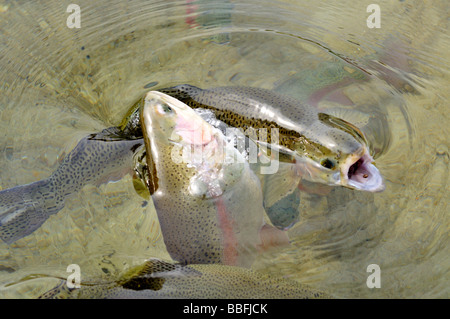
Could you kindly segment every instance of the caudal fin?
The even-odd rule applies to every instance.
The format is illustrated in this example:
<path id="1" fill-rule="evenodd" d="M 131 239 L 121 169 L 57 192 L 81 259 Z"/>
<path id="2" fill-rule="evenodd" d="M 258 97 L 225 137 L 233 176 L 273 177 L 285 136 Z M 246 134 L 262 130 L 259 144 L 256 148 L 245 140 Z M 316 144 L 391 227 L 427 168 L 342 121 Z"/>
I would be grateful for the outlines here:
<path id="1" fill-rule="evenodd" d="M 5 242 L 10 244 L 32 233 L 44 223 L 50 215 L 59 211 L 64 205 L 63 200 L 58 200 L 56 193 L 52 189 L 52 184 L 50 180 L 43 180 L 37 182 L 8 189 L 0 192 L 0 238 Z"/>

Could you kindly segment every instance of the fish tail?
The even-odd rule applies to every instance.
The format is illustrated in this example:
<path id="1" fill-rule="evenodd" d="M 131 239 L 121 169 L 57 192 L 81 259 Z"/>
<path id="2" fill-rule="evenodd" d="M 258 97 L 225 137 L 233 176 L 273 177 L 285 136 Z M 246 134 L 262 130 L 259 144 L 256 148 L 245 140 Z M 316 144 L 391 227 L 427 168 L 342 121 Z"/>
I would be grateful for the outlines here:
<path id="1" fill-rule="evenodd" d="M 8 244 L 10 244 L 32 233 L 44 223 L 50 215 L 54 214 L 64 207 L 64 198 L 59 196 L 55 190 L 51 178 L 39 181 L 30 184 L 14 187 L 0 192 L 0 238 Z"/>

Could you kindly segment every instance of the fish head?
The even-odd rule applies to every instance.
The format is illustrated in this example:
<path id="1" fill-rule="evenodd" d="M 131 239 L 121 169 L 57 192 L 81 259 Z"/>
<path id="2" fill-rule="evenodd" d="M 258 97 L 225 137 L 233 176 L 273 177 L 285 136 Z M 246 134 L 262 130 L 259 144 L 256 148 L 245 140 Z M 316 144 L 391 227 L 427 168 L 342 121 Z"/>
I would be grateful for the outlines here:
<path id="1" fill-rule="evenodd" d="M 373 192 L 382 192 L 385 188 L 385 184 L 380 172 L 374 164 L 365 136 L 357 127 L 343 120 L 327 114 L 319 113 L 319 120 L 316 127 L 309 128 L 315 133 L 309 135 L 314 136 L 314 140 L 309 140 L 307 147 L 303 146 L 307 151 L 308 156 L 301 158 L 297 162 L 300 168 L 302 176 L 306 174 L 306 178 L 314 182 L 324 183 L 329 185 L 346 187 L 352 189 Z"/>
<path id="2" fill-rule="evenodd" d="M 212 127 L 205 122 L 192 109 L 182 102 L 161 92 L 151 91 L 144 98 L 140 111 L 140 117 L 146 152 L 146 170 L 145 182 L 151 196 L 161 187 L 160 183 L 164 178 L 160 181 L 161 175 L 168 170 L 175 170 L 179 168 L 176 164 L 180 159 L 175 157 L 172 151 L 177 145 L 178 149 L 185 147 L 200 146 L 210 143 L 213 139 Z"/>
<path id="3" fill-rule="evenodd" d="M 259 181 L 245 162 L 224 161 L 229 151 L 238 152 L 223 136 L 220 130 L 214 128 L 204 120 L 190 107 L 178 100 L 162 93 L 153 91 L 146 94 L 141 111 L 141 123 L 146 149 L 146 164 L 149 177 L 146 181 L 157 213 L 166 247 L 173 259 L 183 263 L 223 263 L 237 265 L 245 265 L 251 262 L 260 242 L 259 231 L 262 227 L 264 211 Z M 182 153 L 181 161 L 172 156 Z M 196 150 L 200 151 L 199 158 L 196 158 Z"/>
<path id="4" fill-rule="evenodd" d="M 189 107 L 184 103 L 166 94 L 156 91 L 150 91 L 145 97 L 144 104 L 141 115 L 143 123 L 144 137 L 148 137 L 158 143 L 165 144 L 183 143 L 187 144 L 202 145 L 209 143 L 213 137 L 212 127 L 209 125 Z"/>

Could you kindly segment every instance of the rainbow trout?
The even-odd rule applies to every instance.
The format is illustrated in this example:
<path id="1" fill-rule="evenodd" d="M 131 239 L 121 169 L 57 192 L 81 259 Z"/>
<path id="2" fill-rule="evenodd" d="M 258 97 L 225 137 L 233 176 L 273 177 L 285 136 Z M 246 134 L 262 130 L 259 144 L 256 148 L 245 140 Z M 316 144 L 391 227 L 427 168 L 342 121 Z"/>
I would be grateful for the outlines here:
<path id="1" fill-rule="evenodd" d="M 285 229 L 294 224 L 298 217 L 299 196 L 297 187 L 302 180 L 372 192 L 384 190 L 384 182 L 378 170 L 372 163 L 372 158 L 363 133 L 355 126 L 331 115 L 321 113 L 315 108 L 291 98 L 265 89 L 238 87 L 227 87 L 204 90 L 188 85 L 181 85 L 176 87 L 160 90 L 198 109 L 203 108 L 213 112 L 215 116 L 208 120 L 213 125 L 223 123 L 228 127 L 242 128 L 248 134 L 248 128 L 267 129 L 266 140 L 260 139 L 261 135 L 251 136 L 264 149 L 275 149 L 279 155 L 278 171 L 273 174 L 261 176 L 259 164 L 251 166 L 260 179 L 263 188 L 264 206 L 273 224 L 279 228 Z M 33 232 L 51 215 L 63 208 L 65 198 L 90 183 L 97 184 L 114 176 L 119 179 L 133 162 L 133 152 L 143 144 L 140 116 L 141 100 L 133 108 L 119 127 L 107 129 L 103 132 L 84 138 L 49 178 L 41 181 L 0 191 L 0 238 L 6 242 L 11 243 Z M 271 131 L 276 128 L 279 133 L 277 141 L 271 141 L 272 136 Z M 274 147 L 270 142 L 278 143 L 279 148 Z"/>
<path id="2" fill-rule="evenodd" d="M 240 128 L 246 136 L 256 142 L 261 153 L 266 153 L 271 163 L 277 163 L 267 174 L 260 171 L 265 165 L 261 165 L 260 157 L 257 161 L 249 160 L 251 166 L 260 179 L 262 186 L 265 210 L 273 225 L 283 230 L 290 229 L 299 219 L 300 189 L 312 182 L 332 186 L 341 186 L 352 189 L 373 192 L 383 191 L 385 187 L 382 176 L 374 164 L 365 136 L 359 128 L 352 124 L 330 114 L 321 113 L 317 108 L 276 92 L 264 89 L 248 87 L 222 87 L 204 90 L 190 85 L 181 85 L 159 90 L 182 101 L 193 108 L 207 109 L 213 112 L 217 121 L 222 122 L 231 127 Z M 320 186 L 313 186 L 312 191 L 320 190 Z"/>
<path id="3" fill-rule="evenodd" d="M 280 161 L 292 162 L 296 163 L 298 175 L 303 179 L 333 186 L 342 186 L 353 189 L 374 192 L 383 191 L 385 187 L 383 179 L 379 171 L 373 164 L 373 159 L 368 148 L 365 136 L 357 127 L 352 124 L 328 114 L 322 113 L 314 107 L 270 90 L 248 87 L 222 87 L 204 90 L 190 85 L 181 85 L 159 90 L 182 101 L 193 108 L 212 109 L 217 119 L 231 126 L 241 128 L 246 132 L 249 128 L 258 129 L 268 129 L 267 140 L 263 141 L 272 144 L 270 131 L 276 129 L 279 134 L 279 141 L 273 141 L 279 144 Z M 256 136 L 257 141 L 261 136 Z"/>
<path id="4" fill-rule="evenodd" d="M 77 145 L 63 160 L 56 170 L 49 178 L 25 185 L 17 186 L 0 192 L 0 238 L 9 244 L 35 231 L 53 214 L 63 209 L 66 197 L 78 191 L 87 184 L 100 184 L 105 182 L 119 179 L 128 172 L 132 172 L 132 164 L 134 151 L 143 143 L 143 139 L 122 139 L 117 129 L 111 128 L 105 130 L 100 133 L 91 135 L 82 139 Z"/>
<path id="5" fill-rule="evenodd" d="M 197 298 L 219 299 L 238 298 L 253 299 L 324 298 L 331 298 L 325 293 L 283 278 L 274 278 L 245 268 L 222 265 L 212 265 L 204 264 L 183 266 L 156 260 L 149 260 L 143 265 L 131 270 L 118 280 L 106 284 L 81 283 L 81 288 L 69 288 L 65 280 L 61 281 L 58 286 L 39 296 L 40 299 L 125 299 L 130 298 L 134 299 L 147 298 L 157 299 L 164 298 L 186 298 L 190 299 Z"/>
<path id="6" fill-rule="evenodd" d="M 74 149 L 66 156 L 53 174 L 46 179 L 0 191 L 0 239 L 9 244 L 32 233 L 52 215 L 60 211 L 64 206 L 66 198 L 88 184 L 98 184 L 119 179 L 127 173 L 132 173 L 134 156 L 144 144 L 139 116 L 128 120 L 126 127 L 110 128 L 82 139 Z M 219 141 L 221 147 L 226 146 L 224 156 L 235 156 L 239 164 L 223 165 L 224 169 L 213 166 L 209 172 L 205 167 L 212 163 L 196 164 L 201 171 L 196 180 L 190 184 L 190 191 L 198 192 L 197 197 L 201 197 L 205 187 L 210 187 L 204 195 L 212 197 L 208 201 L 200 201 L 201 205 L 197 209 L 201 214 L 203 209 L 211 209 L 213 203 L 218 210 L 222 229 L 226 235 L 225 255 L 220 244 L 210 246 L 217 250 L 211 260 L 222 260 L 222 256 L 230 256 L 235 252 L 234 248 L 252 251 L 258 246 L 260 228 L 264 211 L 258 199 L 261 195 L 259 183 L 248 169 L 244 159 L 216 132 L 215 142 Z M 254 200 L 248 202 L 253 205 L 248 218 L 238 219 L 244 230 L 249 225 L 253 226 L 248 233 L 235 234 L 234 219 L 228 218 L 227 206 L 235 213 L 245 208 L 245 204 L 241 206 L 239 196 L 232 199 L 233 194 L 245 193 L 249 186 L 255 193 Z M 261 248 L 267 247 L 266 243 L 279 239 L 276 231 L 270 230 L 269 226 L 265 225 L 261 228 L 266 235 L 266 242 L 261 243 Z M 207 133 L 213 128 L 190 110 L 189 114 L 193 116 L 193 123 L 202 123 Z M 245 254 L 241 252 L 239 257 L 235 256 L 226 262 L 241 264 Z M 172 174 L 159 180 L 159 184 L 165 187 L 172 181 Z M 160 216 L 163 224 L 170 224 L 170 213 Z M 195 205 L 188 194 L 185 199 L 194 209 Z M 211 226 L 218 235 L 217 221 L 210 220 L 217 223 Z M 159 175 L 150 175 L 159 178 L 166 169 L 162 167 Z M 213 162 L 220 159 L 216 153 L 211 159 Z M 195 257 L 196 262 L 204 261 L 205 257 Z M 218 194 L 225 189 L 223 196 Z M 216 177 L 225 172 L 225 176 Z M 282 242 L 288 240 L 282 236 Z M 155 158 L 155 163 L 162 164 Z M 188 223 L 184 228 L 189 229 Z M 215 144 L 208 144 L 211 148 Z M 213 187 L 214 182 L 219 183 Z"/>
<path id="7" fill-rule="evenodd" d="M 212 112 L 213 116 L 206 116 L 205 121 L 224 130 L 228 128 L 240 128 L 247 139 L 251 139 L 258 144 L 258 151 L 265 149 L 268 156 L 258 156 L 256 161 L 252 161 L 247 154 L 251 167 L 260 179 L 262 185 L 265 209 L 272 223 L 280 229 L 288 229 L 299 220 L 299 190 L 312 183 L 317 183 L 332 186 L 341 186 L 352 189 L 373 192 L 383 191 L 385 187 L 382 176 L 373 163 L 372 155 L 364 133 L 356 126 L 340 118 L 322 112 L 315 107 L 279 93 L 264 89 L 248 87 L 222 87 L 210 89 L 202 89 L 187 84 L 158 90 L 182 101 L 200 113 L 207 111 Z M 138 103 L 130 111 L 120 129 L 139 135 L 141 130 L 138 120 L 139 116 Z M 269 157 L 269 163 L 276 163 L 275 168 L 263 173 L 261 169 L 268 165 L 261 163 L 260 159 Z M 321 192 L 320 187 L 313 186 Z"/>
<path id="8" fill-rule="evenodd" d="M 213 263 L 246 266 L 250 265 L 258 251 L 272 238 L 288 243 L 286 234 L 263 223 L 264 211 L 259 181 L 243 157 L 232 144 L 227 141 L 221 131 L 215 128 L 202 119 L 196 112 L 183 103 L 174 98 L 159 92 L 153 91 L 146 95 L 140 118 L 146 147 L 148 174 L 146 182 L 156 209 L 166 247 L 172 258 L 182 264 L 196 264 Z"/>

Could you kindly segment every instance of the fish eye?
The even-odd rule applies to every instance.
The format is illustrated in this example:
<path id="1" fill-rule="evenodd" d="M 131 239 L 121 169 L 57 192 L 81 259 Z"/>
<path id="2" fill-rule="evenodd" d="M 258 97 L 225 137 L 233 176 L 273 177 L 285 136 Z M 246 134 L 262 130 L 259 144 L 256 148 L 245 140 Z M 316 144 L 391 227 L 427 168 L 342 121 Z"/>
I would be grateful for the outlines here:
<path id="1" fill-rule="evenodd" d="M 327 158 L 327 159 L 322 160 L 320 164 L 324 167 L 328 169 L 333 169 L 335 168 L 335 164 L 334 161 L 331 160 Z"/>
<path id="2" fill-rule="evenodd" d="M 171 114 L 173 113 L 173 109 L 167 104 L 165 103 L 161 103 L 163 104 L 158 104 L 158 111 L 162 114 Z"/>

